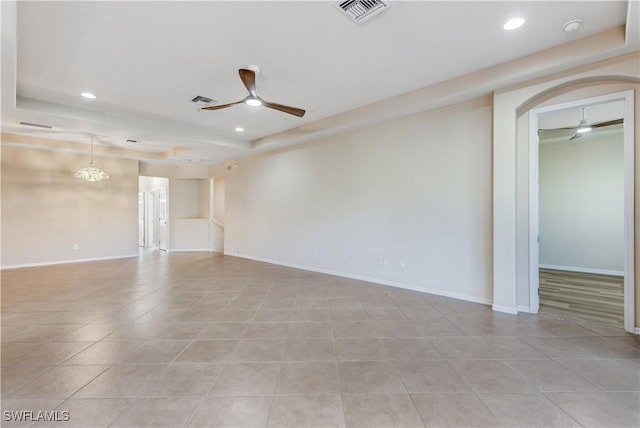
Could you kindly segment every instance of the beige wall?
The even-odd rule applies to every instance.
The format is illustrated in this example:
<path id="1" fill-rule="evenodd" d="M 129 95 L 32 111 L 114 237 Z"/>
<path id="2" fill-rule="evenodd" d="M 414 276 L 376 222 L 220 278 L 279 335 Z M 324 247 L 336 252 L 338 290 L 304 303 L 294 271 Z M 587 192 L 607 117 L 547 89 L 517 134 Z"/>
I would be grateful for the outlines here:
<path id="1" fill-rule="evenodd" d="M 199 191 L 199 208 L 198 217 L 204 219 L 208 219 L 210 216 L 210 179 L 198 179 Z"/>
<path id="2" fill-rule="evenodd" d="M 73 177 L 74 172 L 88 163 L 88 156 L 24 148 L 2 146 L 2 267 L 34 264 L 138 255 L 138 161 L 96 157 L 95 163 L 109 173 L 110 179 L 102 182 L 90 183 Z M 78 249 L 74 251 L 73 244 L 78 244 Z"/>
<path id="3" fill-rule="evenodd" d="M 209 228 L 208 215 L 201 219 L 201 205 L 208 202 L 208 195 L 203 195 L 201 189 L 201 179 L 170 178 L 168 194 L 169 206 L 169 251 L 191 251 L 196 250 L 200 251 L 209 249 Z M 206 197 L 207 201 L 201 201 L 201 196 Z"/>
<path id="4" fill-rule="evenodd" d="M 487 97 L 469 102 L 391 121 L 323 139 L 302 148 L 239 161 L 239 167 L 226 175 L 226 192 L 225 253 L 343 274 L 487 303 L 491 302 L 491 161 L 491 99 Z M 379 266 L 377 258 L 388 260 Z"/>
<path id="5" fill-rule="evenodd" d="M 225 190 L 226 186 L 224 177 L 216 177 L 214 180 L 214 189 L 213 196 L 214 200 L 213 209 L 213 215 L 216 221 L 224 225 L 225 219 Z"/>
<path id="6" fill-rule="evenodd" d="M 170 219 L 183 219 L 198 218 L 200 213 L 200 207 L 199 196 L 200 198 L 199 180 L 193 179 L 169 179 L 169 201 Z"/>
<path id="7" fill-rule="evenodd" d="M 140 162 L 140 175 L 143 176 L 155 177 L 178 178 L 194 179 L 207 178 L 209 175 L 209 167 L 205 166 L 184 166 L 162 165 L 143 162 Z"/>
<path id="8" fill-rule="evenodd" d="M 539 264 L 565 268 L 624 272 L 624 165 L 623 134 L 620 130 L 605 133 L 591 132 L 579 139 L 570 141 L 566 138 L 561 140 L 541 141 L 539 153 L 539 221 L 540 234 Z"/>

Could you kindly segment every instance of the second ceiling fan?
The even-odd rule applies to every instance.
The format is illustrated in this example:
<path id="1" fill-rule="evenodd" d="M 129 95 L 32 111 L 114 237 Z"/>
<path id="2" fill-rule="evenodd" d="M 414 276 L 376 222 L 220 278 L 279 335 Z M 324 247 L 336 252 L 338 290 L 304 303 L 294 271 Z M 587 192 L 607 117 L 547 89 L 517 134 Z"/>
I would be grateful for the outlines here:
<path id="1" fill-rule="evenodd" d="M 592 123 L 587 120 L 586 113 L 586 108 L 583 108 L 582 111 L 583 115 L 577 127 L 570 127 L 547 129 L 539 129 L 539 134 L 547 133 L 557 131 L 574 130 L 574 135 L 569 139 L 570 141 L 581 137 L 592 130 L 606 127 L 616 125 L 623 124 L 623 118 L 606 121 L 596 123 Z"/>
<path id="2" fill-rule="evenodd" d="M 256 90 L 255 80 L 256 74 L 254 70 L 248 69 L 239 69 L 239 76 L 250 95 L 239 101 L 226 104 L 203 107 L 202 110 L 217 110 L 226 108 L 235 105 L 245 103 L 251 106 L 262 106 L 287 113 L 299 117 L 303 117 L 306 110 L 298 108 L 270 102 L 266 101 L 259 96 Z"/>

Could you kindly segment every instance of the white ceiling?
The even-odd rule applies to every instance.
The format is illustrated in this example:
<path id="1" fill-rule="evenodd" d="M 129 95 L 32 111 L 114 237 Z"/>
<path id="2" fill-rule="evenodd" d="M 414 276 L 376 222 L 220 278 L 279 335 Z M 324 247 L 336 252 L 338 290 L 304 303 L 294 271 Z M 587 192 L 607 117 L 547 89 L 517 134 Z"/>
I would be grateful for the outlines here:
<path id="1" fill-rule="evenodd" d="M 87 133 L 96 134 L 100 143 L 136 150 L 162 152 L 178 146 L 191 149 L 162 162 L 172 163 L 182 159 L 209 164 L 252 154 L 252 142 L 361 107 L 623 25 L 628 19 L 628 2 L 603 1 L 465 2 L 393 2 L 388 10 L 359 25 L 351 22 L 334 7 L 334 2 L 287 1 L 171 2 L 19 2 L 14 9 L 2 1 L 3 36 L 2 131 L 88 143 Z M 219 111 L 201 111 L 189 100 L 199 94 L 226 103 L 243 99 L 247 93 L 238 76 L 238 69 L 255 63 L 262 69 L 257 79 L 258 92 L 266 100 L 307 109 L 303 119 L 265 108 L 253 108 L 243 104 Z M 505 20 L 518 14 L 527 20 L 524 26 L 510 33 L 501 29 Z M 579 32 L 567 35 L 561 25 L 577 17 L 584 20 Z M 15 124 L 18 120 L 53 125 L 54 130 L 41 131 Z M 90 101 L 78 95 L 85 90 L 95 93 L 98 98 Z M 15 64 L 16 74 L 10 78 L 4 64 Z M 233 130 L 237 125 L 247 129 L 242 135 Z M 125 143 L 128 138 L 141 141 L 137 144 Z M 270 148 L 278 148 L 278 139 Z"/>

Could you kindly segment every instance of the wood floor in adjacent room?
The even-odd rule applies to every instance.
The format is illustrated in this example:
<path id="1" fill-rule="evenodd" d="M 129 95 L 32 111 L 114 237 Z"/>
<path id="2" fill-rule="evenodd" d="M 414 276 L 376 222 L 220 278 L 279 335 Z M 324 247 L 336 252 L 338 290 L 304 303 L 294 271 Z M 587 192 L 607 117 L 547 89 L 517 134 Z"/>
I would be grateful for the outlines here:
<path id="1" fill-rule="evenodd" d="M 489 306 L 209 253 L 154 253 L 143 253 L 139 258 L 2 271 L 2 418 L 14 411 L 69 411 L 70 422 L 37 423 L 33 426 L 136 427 L 203 427 L 207 426 L 266 427 L 422 427 L 574 426 L 640 427 L 640 339 L 622 330 L 547 314 L 514 316 L 492 311 Z M 2 420 L 2 426 L 31 426 L 31 422 L 14 423 Z"/>
<path id="2" fill-rule="evenodd" d="M 606 275 L 546 269 L 539 269 L 539 280 L 540 312 L 555 314 L 574 319 L 579 319 L 620 328 L 624 328 L 624 277 L 618 276 Z"/>

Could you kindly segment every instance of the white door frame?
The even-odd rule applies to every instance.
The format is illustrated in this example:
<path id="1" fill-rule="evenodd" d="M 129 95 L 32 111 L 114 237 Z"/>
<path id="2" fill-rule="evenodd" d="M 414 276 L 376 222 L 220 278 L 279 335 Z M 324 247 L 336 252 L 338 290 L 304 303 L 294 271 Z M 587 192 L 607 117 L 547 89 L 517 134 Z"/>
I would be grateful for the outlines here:
<path id="1" fill-rule="evenodd" d="M 147 219 L 146 221 L 147 215 L 147 196 L 145 191 L 139 191 L 139 214 L 138 223 L 139 247 L 145 248 L 147 244 Z M 140 233 L 142 236 L 142 245 L 140 245 Z M 142 210 L 140 211 L 140 202 L 142 202 Z M 140 216 L 140 212 L 142 213 L 142 218 Z M 142 224 L 140 227 L 140 222 L 142 220 Z"/>
<path id="2" fill-rule="evenodd" d="M 624 101 L 623 123 L 624 157 L 624 230 L 625 237 L 624 282 L 624 323 L 626 332 L 635 332 L 634 261 L 634 205 L 635 201 L 634 182 L 634 90 L 629 90 L 621 92 L 544 107 L 532 109 L 529 115 L 529 269 L 530 312 L 535 313 L 539 312 L 539 297 L 538 293 L 539 283 L 539 154 L 538 121 L 539 114 L 563 109 L 581 107 L 615 101 Z"/>
<path id="3" fill-rule="evenodd" d="M 162 187 L 157 190 L 157 196 L 158 204 L 156 212 L 156 216 L 158 219 L 158 229 L 156 235 L 157 235 L 158 249 L 164 251 L 169 252 L 169 192 L 168 187 Z M 161 240 L 160 231 L 163 230 L 164 240 Z M 160 197 L 162 194 L 164 201 L 162 201 Z"/>
<path id="4" fill-rule="evenodd" d="M 148 210 L 146 220 L 147 227 L 146 228 L 147 235 L 146 236 L 146 248 L 151 248 L 156 249 L 157 245 L 157 232 L 156 203 L 157 205 L 156 196 L 156 190 L 151 190 L 147 192 L 148 202 L 147 208 Z"/>

